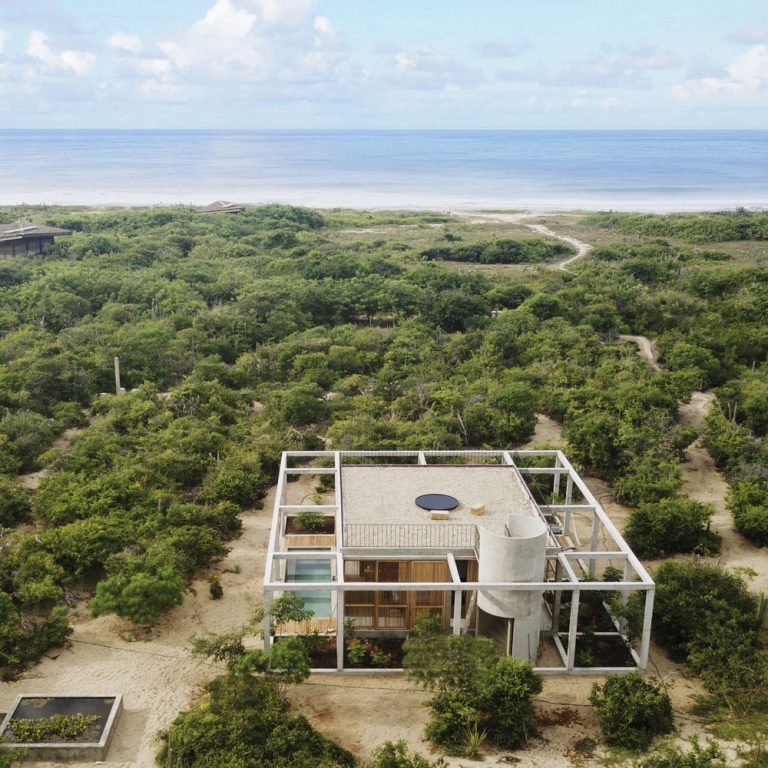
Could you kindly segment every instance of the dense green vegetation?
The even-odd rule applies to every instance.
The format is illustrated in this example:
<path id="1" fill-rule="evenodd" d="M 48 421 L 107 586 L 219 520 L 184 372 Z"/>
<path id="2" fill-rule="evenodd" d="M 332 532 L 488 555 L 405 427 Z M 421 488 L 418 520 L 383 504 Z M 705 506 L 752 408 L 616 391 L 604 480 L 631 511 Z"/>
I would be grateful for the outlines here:
<path id="1" fill-rule="evenodd" d="M 654 636 L 673 658 L 686 661 L 701 678 L 711 695 L 708 708 L 742 716 L 752 711 L 765 712 L 768 705 L 768 657 L 762 643 L 761 632 L 766 610 L 765 595 L 758 598 L 749 592 L 742 578 L 696 560 L 666 562 L 653 573 L 657 586 L 654 614 Z"/>
<path id="2" fill-rule="evenodd" d="M 374 752 L 372 761 L 365 768 L 443 768 L 446 764 L 445 760 L 439 758 L 433 762 L 416 753 L 408 753 L 407 744 L 405 740 L 395 742 L 386 742 L 378 747 Z"/>
<path id="3" fill-rule="evenodd" d="M 674 214 L 663 216 L 651 214 L 598 213 L 586 216 L 584 222 L 592 226 L 606 228 L 627 234 L 655 237 L 676 238 L 692 242 L 715 242 L 749 240 L 768 240 L 768 215 L 764 212 L 752 212 L 745 209 L 740 209 L 735 212 L 727 211 L 695 215 L 687 214 Z"/>
<path id="4" fill-rule="evenodd" d="M 168 730 L 160 735 L 161 749 L 157 756 L 157 766 L 182 765 L 192 768 L 352 768 L 355 762 L 351 754 L 314 730 L 305 717 L 289 715 L 287 701 L 273 678 L 244 671 L 232 671 L 207 683 L 207 698 L 188 711 L 180 714 Z"/>
<path id="5" fill-rule="evenodd" d="M 3 259 L 0 269 L 0 669 L 8 677 L 68 637 L 67 606 L 86 596 L 94 613 L 115 613 L 137 623 L 150 622 L 182 600 L 191 576 L 227 552 L 227 542 L 240 533 L 239 510 L 259 504 L 285 448 L 442 448 L 515 446 L 532 435 L 537 411 L 561 422 L 570 456 L 584 468 L 608 480 L 620 501 L 636 508 L 627 533 L 644 556 L 716 551 L 717 540 L 707 529 L 711 511 L 680 495 L 680 459 L 696 432 L 678 424 L 677 407 L 697 389 L 715 388 L 717 400 L 707 423 L 706 443 L 731 484 L 729 501 L 737 530 L 759 545 L 768 544 L 768 277 L 760 256 L 733 258 L 729 238 L 759 246 L 766 236 L 766 214 L 739 213 L 664 217 L 603 214 L 583 217 L 580 224 L 599 229 L 604 245 L 565 272 L 546 267 L 570 251 L 556 242 L 468 226 L 440 214 L 325 212 L 269 205 L 234 216 L 201 216 L 186 208 L 139 210 L 0 210 L 0 222 L 26 217 L 75 231 L 42 257 Z M 723 708 L 739 709 L 733 692 L 744 686 L 755 709 L 765 675 L 759 628 L 760 603 L 726 579 L 726 598 L 719 578 L 660 569 L 655 630 L 659 640 L 698 671 Z M 643 333 L 658 341 L 663 370 L 654 373 L 618 333 Z M 701 609 L 691 620 L 701 634 L 677 638 L 665 611 Z M 481 683 L 486 704 L 506 688 L 493 685 L 524 673 L 492 665 L 495 677 Z M 469 747 L 473 724 L 445 697 L 445 714 L 460 719 L 459 748 Z M 675 596 L 701 579 L 713 592 L 675 604 Z M 502 740 L 478 708 L 474 734 Z M 18 475 L 45 469 L 38 489 L 25 490 Z M 112 357 L 120 356 L 124 394 L 114 394 Z M 69 446 L 51 448 L 64 430 L 78 430 Z M 280 651 L 294 664 L 299 656 L 288 644 Z M 531 489 L 542 499 L 551 491 L 534 483 Z"/>
<path id="6" fill-rule="evenodd" d="M 605 741 L 608 745 L 622 747 L 635 751 L 646 750 L 656 736 L 668 733 L 672 730 L 673 721 L 671 701 L 667 693 L 658 682 L 644 679 L 641 673 L 635 672 L 622 676 L 609 676 L 603 684 L 593 684 L 590 700 L 597 711 Z"/>
<path id="7" fill-rule="evenodd" d="M 426 734 L 433 744 L 454 753 L 477 757 L 479 744 L 486 735 L 491 742 L 502 748 L 514 749 L 524 744 L 536 731 L 536 721 L 531 698 L 542 690 L 542 681 L 529 663 L 505 656 L 499 656 L 493 639 L 470 636 L 443 635 L 425 621 L 411 633 L 405 644 L 404 665 L 410 676 L 435 693 L 429 704 L 431 715 Z"/>
<path id="8" fill-rule="evenodd" d="M 439 247 L 427 249 L 421 252 L 421 256 L 426 260 L 465 262 L 481 264 L 510 264 L 539 263 L 566 258 L 576 253 L 573 248 L 561 242 L 537 239 L 527 240 L 515 240 L 506 239 L 484 240 L 473 243 Z"/>
<path id="9" fill-rule="evenodd" d="M 720 536 L 708 528 L 715 510 L 711 506 L 680 496 L 672 496 L 653 503 L 645 503 L 633 510 L 625 532 L 626 539 L 635 553 L 642 558 L 655 558 L 680 552 L 685 553 L 693 552 L 704 555 L 713 555 L 720 551 Z"/>
<path id="10" fill-rule="evenodd" d="M 730 381 L 717 389 L 717 407 L 713 409 L 707 420 L 706 442 L 719 468 L 725 471 L 730 480 L 729 506 L 734 518 L 736 529 L 755 543 L 763 546 L 768 545 L 768 475 L 764 469 L 768 464 L 768 441 L 765 436 L 768 431 L 768 367 L 747 371 L 738 379 Z"/>

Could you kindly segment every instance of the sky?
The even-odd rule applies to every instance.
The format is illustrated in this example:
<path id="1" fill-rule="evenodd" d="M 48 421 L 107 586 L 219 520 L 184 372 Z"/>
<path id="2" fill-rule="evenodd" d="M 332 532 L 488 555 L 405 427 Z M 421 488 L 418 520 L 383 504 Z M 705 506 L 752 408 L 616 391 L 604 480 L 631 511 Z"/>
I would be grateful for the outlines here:
<path id="1" fill-rule="evenodd" d="M 393 129 L 768 129 L 768 2 L 753 0 L 456 0 L 0 0 L 0 128 Z"/>

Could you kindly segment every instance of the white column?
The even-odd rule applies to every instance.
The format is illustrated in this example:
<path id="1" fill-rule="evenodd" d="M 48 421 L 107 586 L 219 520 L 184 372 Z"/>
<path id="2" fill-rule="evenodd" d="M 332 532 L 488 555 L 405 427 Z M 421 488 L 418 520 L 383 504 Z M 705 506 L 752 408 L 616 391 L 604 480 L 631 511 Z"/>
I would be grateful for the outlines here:
<path id="1" fill-rule="evenodd" d="M 648 663 L 650 644 L 653 607 L 655 595 L 655 589 L 650 589 L 646 591 L 646 598 L 643 623 L 641 646 L 639 656 L 639 670 L 645 670 Z"/>
<path id="2" fill-rule="evenodd" d="M 577 637 L 578 617 L 580 590 L 576 589 L 572 591 L 572 596 L 569 625 L 569 639 L 567 653 L 567 664 L 566 669 L 571 672 L 575 666 L 575 658 Z"/>
<path id="3" fill-rule="evenodd" d="M 458 636 L 461 632 L 462 615 L 461 611 L 462 595 L 462 590 L 458 589 L 454 591 L 453 625 L 453 634 Z"/>

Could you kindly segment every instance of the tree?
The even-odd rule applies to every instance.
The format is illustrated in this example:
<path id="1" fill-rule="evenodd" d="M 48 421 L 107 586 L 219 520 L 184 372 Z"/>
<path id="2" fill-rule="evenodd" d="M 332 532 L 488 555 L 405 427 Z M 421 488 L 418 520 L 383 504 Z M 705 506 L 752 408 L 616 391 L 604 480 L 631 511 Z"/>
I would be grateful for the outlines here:
<path id="1" fill-rule="evenodd" d="M 11 478 L 0 475 L 0 528 L 6 527 L 9 528 L 13 527 L 24 519 L 30 513 L 30 506 L 29 499 L 26 493 L 15 484 Z"/>
<path id="2" fill-rule="evenodd" d="M 183 600 L 184 580 L 173 565 L 165 565 L 146 571 L 138 567 L 119 570 L 97 585 L 95 595 L 90 604 L 91 612 L 95 617 L 112 612 L 137 624 L 147 624 L 155 620 L 162 613 L 172 607 L 181 604 Z"/>
<path id="3" fill-rule="evenodd" d="M 228 456 L 220 461 L 208 472 L 203 483 L 202 495 L 205 500 L 212 503 L 224 501 L 232 502 L 244 507 L 252 506 L 262 497 L 269 482 L 268 476 L 263 472 L 258 454 L 252 452 L 248 453 L 243 452 Z"/>
<path id="4" fill-rule="evenodd" d="M 757 600 L 749 593 L 743 580 L 716 567 L 694 559 L 685 561 L 672 561 L 663 563 L 653 574 L 657 587 L 654 608 L 654 620 L 653 629 L 656 640 L 668 649 L 675 659 L 685 659 L 692 641 L 701 636 L 706 637 L 715 627 L 733 622 L 744 632 L 754 632 L 757 612 Z"/>
<path id="5" fill-rule="evenodd" d="M 590 697 L 590 701 L 597 710 L 606 743 L 612 746 L 618 746 L 633 750 L 642 750 L 647 748 L 655 736 L 670 732 L 672 728 L 672 708 L 670 699 L 659 683 L 651 680 L 644 680 L 640 672 L 635 672 L 622 676 L 609 676 L 603 685 L 594 683 Z"/>
<path id="6" fill-rule="evenodd" d="M 642 558 L 655 558 L 677 553 L 715 554 L 720 548 L 720 536 L 709 529 L 709 523 L 715 511 L 713 507 L 682 496 L 676 496 L 655 502 L 642 504 L 632 511 L 625 533 L 627 541 L 637 555 Z"/>
<path id="7" fill-rule="evenodd" d="M 285 388 L 280 395 L 280 411 L 283 418 L 287 423 L 296 426 L 303 426 L 317 421 L 322 415 L 325 406 L 321 399 L 323 394 L 322 390 L 314 383 L 300 383 Z"/>
<path id="8" fill-rule="evenodd" d="M 424 627 L 420 627 L 406 639 L 404 665 L 409 674 L 429 689 L 438 691 L 430 702 L 431 716 L 427 729 L 427 737 L 436 744 L 455 752 L 463 750 L 469 732 L 487 731 L 491 740 L 499 746 L 512 749 L 520 746 L 535 732 L 536 724 L 531 698 L 542 690 L 542 682 L 529 663 L 509 657 L 499 657 L 492 639 L 469 636 L 438 635 Z"/>

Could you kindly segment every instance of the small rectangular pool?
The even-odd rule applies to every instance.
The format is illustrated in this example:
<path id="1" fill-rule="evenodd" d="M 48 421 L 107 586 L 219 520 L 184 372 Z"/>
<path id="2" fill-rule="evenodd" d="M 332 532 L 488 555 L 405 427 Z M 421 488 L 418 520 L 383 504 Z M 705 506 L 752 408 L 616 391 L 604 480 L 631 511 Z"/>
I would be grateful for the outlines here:
<path id="1" fill-rule="evenodd" d="M 320 560 L 308 559 L 306 560 L 291 560 L 287 561 L 286 582 L 290 583 L 303 582 L 330 582 L 332 578 L 332 563 L 328 560 Z M 330 618 L 332 613 L 332 596 L 330 592 L 296 590 L 295 594 L 303 600 L 306 608 L 312 610 L 315 618 Z"/>

